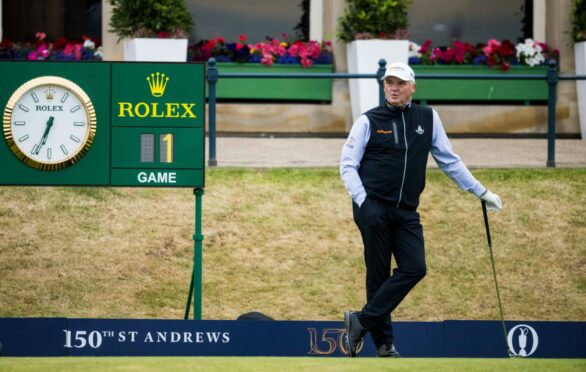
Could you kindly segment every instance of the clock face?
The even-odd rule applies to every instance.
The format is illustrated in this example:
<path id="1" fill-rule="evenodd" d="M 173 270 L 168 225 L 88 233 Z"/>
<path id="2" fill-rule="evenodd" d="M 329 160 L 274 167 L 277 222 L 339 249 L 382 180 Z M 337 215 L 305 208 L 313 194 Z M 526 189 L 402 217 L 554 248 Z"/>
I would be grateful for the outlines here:
<path id="1" fill-rule="evenodd" d="M 9 100 L 4 112 L 4 133 L 9 146 L 15 155 L 26 164 L 32 167 L 43 170 L 55 170 L 62 169 L 75 163 L 88 151 L 92 144 L 96 129 L 96 118 L 93 106 L 87 94 L 76 84 L 66 79 L 52 76 L 45 76 L 28 81 L 16 90 Z"/>

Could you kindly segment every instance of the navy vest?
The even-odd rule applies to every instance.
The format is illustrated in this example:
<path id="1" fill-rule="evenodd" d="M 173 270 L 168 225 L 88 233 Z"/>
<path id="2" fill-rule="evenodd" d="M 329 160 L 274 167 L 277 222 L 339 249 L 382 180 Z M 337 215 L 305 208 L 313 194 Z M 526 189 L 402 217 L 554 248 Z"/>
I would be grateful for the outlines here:
<path id="1" fill-rule="evenodd" d="M 380 106 L 365 112 L 370 124 L 370 136 L 359 169 L 359 174 L 368 196 L 390 202 L 403 209 L 416 210 L 419 203 L 419 197 L 425 187 L 425 176 L 427 161 L 431 147 L 433 128 L 433 113 L 431 108 L 411 103 L 411 105 L 402 110 L 394 107 Z"/>

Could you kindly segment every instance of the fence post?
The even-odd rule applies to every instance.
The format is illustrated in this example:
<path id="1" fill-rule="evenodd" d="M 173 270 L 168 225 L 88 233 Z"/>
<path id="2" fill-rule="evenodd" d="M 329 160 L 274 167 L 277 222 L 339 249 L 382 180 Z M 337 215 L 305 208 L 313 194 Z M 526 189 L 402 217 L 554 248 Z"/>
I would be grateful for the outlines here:
<path id="1" fill-rule="evenodd" d="M 556 102 L 557 84 L 559 79 L 558 76 L 557 65 L 555 60 L 550 60 L 547 74 L 548 94 L 548 150 L 546 167 L 555 167 L 555 148 L 556 126 Z"/>
<path id="2" fill-rule="evenodd" d="M 209 58 L 208 63 L 207 75 L 208 85 L 208 96 L 209 118 L 209 153 L 208 166 L 217 166 L 216 151 L 216 84 L 218 79 L 218 75 L 215 58 Z"/>
<path id="3" fill-rule="evenodd" d="M 385 59 L 381 59 L 378 61 L 379 67 L 376 74 L 377 83 L 379 84 L 379 104 L 380 106 L 384 105 L 385 101 L 384 86 L 384 82 L 381 80 L 385 73 L 386 67 L 386 61 Z"/>

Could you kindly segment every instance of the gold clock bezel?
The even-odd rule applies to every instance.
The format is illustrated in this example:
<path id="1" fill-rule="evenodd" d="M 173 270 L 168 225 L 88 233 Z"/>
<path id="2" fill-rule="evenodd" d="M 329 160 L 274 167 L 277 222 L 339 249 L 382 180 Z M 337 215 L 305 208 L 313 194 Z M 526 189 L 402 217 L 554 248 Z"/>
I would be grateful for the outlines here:
<path id="1" fill-rule="evenodd" d="M 15 156 L 26 165 L 41 170 L 47 171 L 60 170 L 70 166 L 78 162 L 87 152 L 92 146 L 96 132 L 97 119 L 94 107 L 92 101 L 82 88 L 70 80 L 56 76 L 44 76 L 29 80 L 16 89 L 9 99 L 4 111 L 3 122 L 4 135 L 9 147 Z M 11 124 L 12 114 L 17 103 L 24 94 L 40 86 L 46 86 L 49 85 L 58 86 L 66 89 L 75 94 L 83 105 L 86 113 L 89 130 L 84 140 L 83 146 L 69 157 L 58 162 L 45 162 L 33 159 L 21 151 L 14 139 Z"/>

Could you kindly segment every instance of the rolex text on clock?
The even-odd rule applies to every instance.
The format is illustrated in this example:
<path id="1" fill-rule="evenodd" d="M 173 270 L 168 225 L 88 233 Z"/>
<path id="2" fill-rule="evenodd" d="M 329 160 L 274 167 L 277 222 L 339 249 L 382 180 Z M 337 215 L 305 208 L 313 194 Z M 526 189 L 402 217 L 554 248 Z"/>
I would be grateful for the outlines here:
<path id="1" fill-rule="evenodd" d="M 92 103 L 88 95 L 75 83 L 67 79 L 55 76 L 43 76 L 28 81 L 14 91 L 5 108 L 3 118 L 3 124 L 4 134 L 9 147 L 16 157 L 25 164 L 34 168 L 48 171 L 59 170 L 72 165 L 79 161 L 91 147 L 96 133 L 96 114 Z"/>

